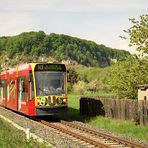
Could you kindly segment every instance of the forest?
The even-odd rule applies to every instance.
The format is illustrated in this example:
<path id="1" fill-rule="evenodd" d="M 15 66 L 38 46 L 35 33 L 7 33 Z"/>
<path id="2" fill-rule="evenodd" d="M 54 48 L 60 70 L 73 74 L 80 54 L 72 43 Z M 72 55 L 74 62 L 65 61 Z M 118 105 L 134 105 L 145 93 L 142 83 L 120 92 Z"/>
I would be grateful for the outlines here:
<path id="1" fill-rule="evenodd" d="M 87 66 L 104 67 L 111 65 L 111 62 L 115 60 L 120 61 L 130 54 L 128 51 L 122 50 L 113 49 L 104 45 L 99 45 L 92 41 L 88 41 L 83 39 L 78 38 L 69 36 L 68 35 L 51 33 L 52 34 L 46 35 L 43 31 L 40 31 L 36 32 L 25 32 L 15 36 L 12 36 L 0 37 L 0 54 L 3 55 L 7 55 L 8 58 L 12 58 L 16 56 L 18 54 L 22 54 L 25 56 L 36 57 L 44 55 L 44 56 L 48 56 L 53 57 L 56 61 L 67 60 L 71 60 L 75 61 L 80 64 Z"/>

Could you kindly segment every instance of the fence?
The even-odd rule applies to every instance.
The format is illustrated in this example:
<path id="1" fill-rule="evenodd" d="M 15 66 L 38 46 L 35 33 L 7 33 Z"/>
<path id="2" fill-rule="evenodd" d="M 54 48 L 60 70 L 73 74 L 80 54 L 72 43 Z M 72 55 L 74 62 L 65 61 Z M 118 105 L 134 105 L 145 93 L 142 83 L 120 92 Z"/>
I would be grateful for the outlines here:
<path id="1" fill-rule="evenodd" d="M 81 97 L 80 102 L 80 114 L 83 115 L 92 116 L 101 115 L 107 117 L 108 117 L 125 120 L 133 120 L 138 124 L 144 125 L 148 124 L 148 101 L 142 100 L 138 101 L 138 100 L 117 99 L 106 98 L 88 97 Z"/>

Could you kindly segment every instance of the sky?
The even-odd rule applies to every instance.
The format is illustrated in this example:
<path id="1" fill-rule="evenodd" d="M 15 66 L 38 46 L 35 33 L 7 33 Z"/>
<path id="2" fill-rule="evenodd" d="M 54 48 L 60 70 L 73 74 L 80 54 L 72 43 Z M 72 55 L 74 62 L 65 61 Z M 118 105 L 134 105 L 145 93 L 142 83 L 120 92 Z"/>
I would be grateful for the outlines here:
<path id="1" fill-rule="evenodd" d="M 123 30 L 130 28 L 130 23 L 129 18 L 136 18 L 138 19 L 140 15 L 144 14 L 148 14 L 148 0 L 0 0 L 0 36 L 10 36 L 17 35 L 23 32 L 38 31 L 42 30 L 47 34 L 53 33 L 70 35 L 71 36 L 93 41 L 99 44 L 103 44 L 109 47 L 128 50 L 132 52 L 132 50 L 128 46 L 128 41 L 122 39 L 118 37 L 124 34 Z"/>

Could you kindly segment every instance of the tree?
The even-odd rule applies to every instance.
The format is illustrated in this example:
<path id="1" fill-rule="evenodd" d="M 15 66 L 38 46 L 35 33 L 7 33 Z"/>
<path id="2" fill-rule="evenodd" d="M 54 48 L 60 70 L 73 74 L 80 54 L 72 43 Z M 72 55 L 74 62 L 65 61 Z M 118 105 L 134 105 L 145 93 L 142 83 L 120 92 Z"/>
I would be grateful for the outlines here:
<path id="1" fill-rule="evenodd" d="M 69 80 L 68 80 L 71 84 L 72 85 L 78 81 L 78 74 L 73 66 L 71 66 L 68 68 L 69 74 Z"/>
<path id="2" fill-rule="evenodd" d="M 122 98 L 133 99 L 137 99 L 137 86 L 138 84 L 142 84 L 147 83 L 148 77 L 147 72 L 148 74 L 148 61 L 144 60 L 141 60 L 136 57 L 132 57 L 127 58 L 127 60 L 123 62 L 118 63 L 118 65 L 117 65 L 112 69 L 110 78 L 109 83 L 114 93 L 115 92 L 119 98 L 124 99 Z"/>
<path id="3" fill-rule="evenodd" d="M 68 75 L 68 83 L 69 81 L 68 86 L 68 90 L 69 92 L 72 91 L 74 84 L 78 82 L 78 73 L 77 73 L 75 68 L 73 64 L 74 63 L 70 63 L 67 67 Z"/>
<path id="4" fill-rule="evenodd" d="M 124 32 L 126 32 L 129 36 L 130 43 L 129 46 L 136 46 L 136 50 L 138 51 L 142 51 L 142 53 L 144 53 L 148 54 L 148 14 L 147 14 L 140 16 L 140 20 L 138 21 L 134 18 L 128 20 L 131 22 L 131 26 L 128 30 L 124 30 Z M 120 37 L 126 39 L 128 38 L 126 37 Z"/>

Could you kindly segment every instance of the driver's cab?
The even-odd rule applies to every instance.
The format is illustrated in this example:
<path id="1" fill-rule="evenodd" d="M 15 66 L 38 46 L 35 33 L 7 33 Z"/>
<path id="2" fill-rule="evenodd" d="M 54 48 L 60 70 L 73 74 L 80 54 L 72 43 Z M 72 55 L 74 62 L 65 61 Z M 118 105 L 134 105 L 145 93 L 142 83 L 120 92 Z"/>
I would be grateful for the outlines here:
<path id="1" fill-rule="evenodd" d="M 36 106 L 40 107 L 47 106 L 56 106 L 67 105 L 67 99 L 66 79 L 66 70 L 65 65 L 61 64 L 58 65 L 54 64 L 49 64 L 48 67 L 43 66 L 42 69 L 39 70 L 37 69 L 34 70 L 34 74 L 36 87 Z M 55 66 L 57 67 L 54 67 Z M 61 66 L 63 67 L 60 67 Z"/>

